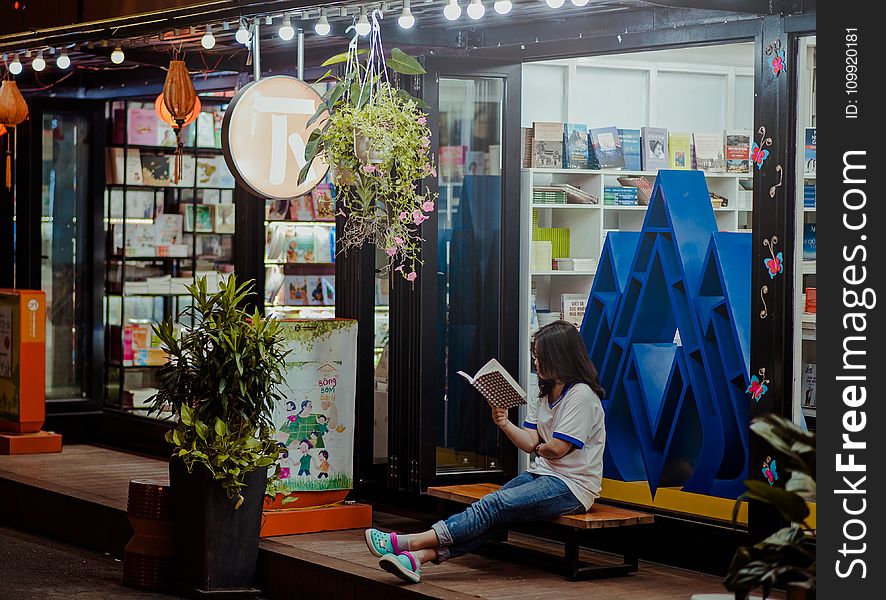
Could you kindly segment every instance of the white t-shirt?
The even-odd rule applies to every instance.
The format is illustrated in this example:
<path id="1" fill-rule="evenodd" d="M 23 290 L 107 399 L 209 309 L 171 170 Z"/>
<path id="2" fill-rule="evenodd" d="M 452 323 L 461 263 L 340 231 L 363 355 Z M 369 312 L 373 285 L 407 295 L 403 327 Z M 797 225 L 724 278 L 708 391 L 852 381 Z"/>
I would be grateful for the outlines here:
<path id="1" fill-rule="evenodd" d="M 569 442 L 574 446 L 567 454 L 558 459 L 536 458 L 529 471 L 535 474 L 554 476 L 564 482 L 588 511 L 601 493 L 605 432 L 604 413 L 601 401 L 588 385 L 579 383 L 570 386 L 552 406 L 545 397 L 528 402 L 528 414 L 522 426 L 537 430 L 542 442 L 557 439 Z"/>

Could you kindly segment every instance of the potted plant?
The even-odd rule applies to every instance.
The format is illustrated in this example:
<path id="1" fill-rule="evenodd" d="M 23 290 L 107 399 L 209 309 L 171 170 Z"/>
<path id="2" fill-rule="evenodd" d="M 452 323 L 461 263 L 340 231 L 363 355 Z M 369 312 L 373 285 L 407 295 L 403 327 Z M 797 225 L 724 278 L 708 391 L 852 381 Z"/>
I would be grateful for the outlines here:
<path id="1" fill-rule="evenodd" d="M 208 292 L 205 277 L 188 287 L 193 302 L 179 314 L 180 327 L 171 318 L 153 327 L 169 358 L 158 374 L 158 392 L 152 400 L 152 411 L 171 410 L 178 423 L 165 437 L 174 448 L 169 465 L 178 581 L 181 587 L 206 593 L 250 589 L 256 565 L 264 494 L 268 480 L 268 469 L 275 461 L 280 450 L 272 436 L 271 416 L 274 402 L 279 398 L 277 387 L 283 380 L 284 351 L 276 320 L 262 319 L 258 312 L 250 315 L 239 306 L 254 288 L 251 281 L 239 285 L 233 274 L 214 292 Z"/>
<path id="2" fill-rule="evenodd" d="M 775 507 L 789 525 L 779 530 L 752 546 L 741 547 L 736 551 L 724 583 L 727 589 L 734 592 L 736 600 L 745 600 L 754 589 L 761 586 L 765 598 L 774 586 L 785 587 L 789 600 L 813 600 L 815 595 L 815 531 L 806 523 L 810 512 L 806 501 L 814 501 L 816 493 L 815 470 L 816 453 L 815 434 L 802 429 L 790 421 L 768 413 L 754 419 L 751 424 L 752 431 L 764 438 L 776 451 L 780 465 L 770 456 L 762 469 L 768 481 L 749 480 L 745 482 L 747 490 L 737 501 L 733 515 L 734 522 L 742 499 L 761 501 Z M 779 467 L 790 474 L 784 488 L 777 485 Z"/>
<path id="3" fill-rule="evenodd" d="M 423 108 L 428 107 L 424 102 L 391 85 L 387 69 L 406 75 L 420 75 L 426 72 L 416 59 L 395 47 L 387 58 L 383 49 L 377 20 L 379 13 L 374 11 L 369 51 L 358 50 L 356 33 L 347 52 L 330 58 L 323 66 L 344 64 L 344 73 L 324 95 L 320 106 L 308 125 L 319 119 L 325 119 L 322 125 L 313 131 L 306 146 L 306 163 L 300 175 L 300 182 L 306 178 L 314 157 L 323 152 L 332 169 L 340 215 L 344 217 L 344 226 L 339 236 L 342 252 L 371 243 L 384 251 L 387 261 L 382 270 L 394 269 L 410 282 L 416 280 L 422 240 L 418 228 L 435 208 L 436 195 L 420 185 L 423 179 L 437 175 L 430 149 L 431 134 Z"/>

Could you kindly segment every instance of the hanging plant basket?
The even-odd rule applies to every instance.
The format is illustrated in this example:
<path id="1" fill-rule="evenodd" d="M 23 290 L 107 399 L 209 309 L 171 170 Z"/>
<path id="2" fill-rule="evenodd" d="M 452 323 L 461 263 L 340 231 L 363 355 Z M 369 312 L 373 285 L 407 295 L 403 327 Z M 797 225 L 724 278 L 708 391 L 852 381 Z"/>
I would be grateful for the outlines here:
<path id="1" fill-rule="evenodd" d="M 387 261 L 382 271 L 394 270 L 410 281 L 416 280 L 421 248 L 420 226 L 435 211 L 436 197 L 421 181 L 437 174 L 430 148 L 431 133 L 427 124 L 426 103 L 391 85 L 388 70 L 407 75 L 420 75 L 426 73 L 417 60 L 395 47 L 387 60 L 382 45 L 379 25 L 380 11 L 373 11 L 369 49 L 357 49 L 359 36 L 355 33 L 347 52 L 328 59 L 323 66 L 344 65 L 344 74 L 323 97 L 323 102 L 308 125 L 328 112 L 327 121 L 312 134 L 306 149 L 307 162 L 300 179 L 305 179 L 313 158 L 321 153 L 332 167 L 340 216 L 344 216 L 344 226 L 339 238 L 342 252 L 372 244 L 384 250 Z"/>

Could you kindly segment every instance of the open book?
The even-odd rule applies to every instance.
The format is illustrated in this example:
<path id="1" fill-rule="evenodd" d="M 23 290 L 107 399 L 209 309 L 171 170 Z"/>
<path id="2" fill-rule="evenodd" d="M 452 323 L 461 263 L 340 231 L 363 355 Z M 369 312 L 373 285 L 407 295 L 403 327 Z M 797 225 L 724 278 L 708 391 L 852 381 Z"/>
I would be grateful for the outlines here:
<path id="1" fill-rule="evenodd" d="M 461 370 L 457 373 L 467 380 L 493 407 L 508 409 L 515 406 L 526 404 L 526 393 L 521 387 L 507 372 L 497 360 L 493 358 L 480 369 L 473 378 Z"/>

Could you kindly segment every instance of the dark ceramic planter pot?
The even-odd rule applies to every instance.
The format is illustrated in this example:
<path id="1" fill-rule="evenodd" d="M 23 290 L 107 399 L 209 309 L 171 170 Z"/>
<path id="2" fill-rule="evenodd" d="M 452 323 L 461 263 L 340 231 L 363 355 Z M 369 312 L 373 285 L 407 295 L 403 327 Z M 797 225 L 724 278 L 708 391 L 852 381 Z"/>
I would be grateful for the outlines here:
<path id="1" fill-rule="evenodd" d="M 218 481 L 214 480 L 204 466 L 197 464 L 189 474 L 183 461 L 175 455 L 170 461 L 171 504 L 176 554 L 176 580 L 179 590 L 193 596 L 253 597 L 259 592 L 253 587 L 257 560 L 263 504 L 267 478 L 267 468 L 260 468 L 245 475 L 246 487 L 240 491 L 244 499 L 240 508 L 235 510 L 235 502 Z"/>

